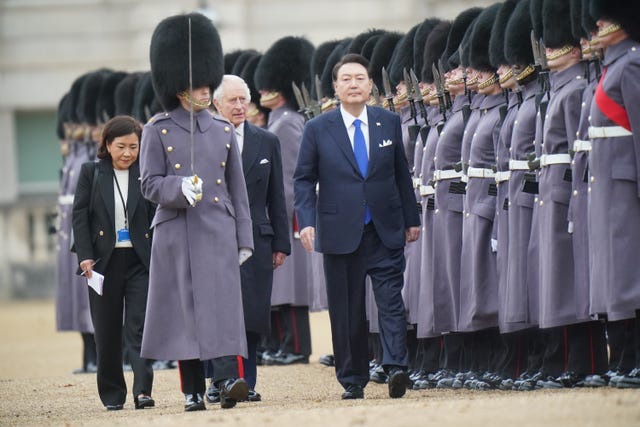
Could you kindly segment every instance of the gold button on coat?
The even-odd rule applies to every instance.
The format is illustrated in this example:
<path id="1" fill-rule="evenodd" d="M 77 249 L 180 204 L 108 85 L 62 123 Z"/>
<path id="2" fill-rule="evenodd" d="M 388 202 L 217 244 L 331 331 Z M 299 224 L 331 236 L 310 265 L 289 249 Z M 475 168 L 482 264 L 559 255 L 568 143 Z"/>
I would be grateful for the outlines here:
<path id="1" fill-rule="evenodd" d="M 226 166 L 226 162 L 222 161 L 220 164 L 221 167 L 225 167 Z"/>
<path id="2" fill-rule="evenodd" d="M 219 201 L 219 198 L 218 197 L 214 197 L 213 201 L 216 203 L 220 202 Z"/>
<path id="3" fill-rule="evenodd" d="M 102 230 L 100 230 L 98 234 L 100 235 L 98 236 L 104 236 L 104 231 Z"/>
<path id="4" fill-rule="evenodd" d="M 172 152 L 174 148 L 172 146 L 168 146 L 167 149 L 168 152 Z"/>
<path id="5" fill-rule="evenodd" d="M 226 144 L 226 148 L 229 150 L 231 147 L 231 145 L 230 144 Z"/>
<path id="6" fill-rule="evenodd" d="M 219 185 L 223 182 L 222 181 L 221 179 L 217 179 L 216 182 L 217 185 Z"/>
<path id="7" fill-rule="evenodd" d="M 148 238 L 150 237 L 149 233 L 145 233 L 145 238 L 149 239 Z"/>
<path id="8" fill-rule="evenodd" d="M 231 129 L 227 126 L 225 126 L 224 130 L 225 132 L 229 132 L 230 130 Z"/>
<path id="9" fill-rule="evenodd" d="M 161 132 L 164 136 L 165 135 L 168 133 L 167 129 L 162 129 Z"/>
<path id="10" fill-rule="evenodd" d="M 176 163 L 174 167 L 176 168 L 174 169 L 179 169 L 181 168 L 181 164 L 177 163 Z"/>

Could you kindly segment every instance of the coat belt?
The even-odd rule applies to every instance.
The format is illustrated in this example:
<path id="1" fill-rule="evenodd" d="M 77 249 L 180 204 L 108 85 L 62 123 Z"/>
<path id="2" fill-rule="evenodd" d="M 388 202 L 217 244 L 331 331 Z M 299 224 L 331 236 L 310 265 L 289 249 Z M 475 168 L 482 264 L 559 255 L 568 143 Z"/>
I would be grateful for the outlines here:
<path id="1" fill-rule="evenodd" d="M 571 164 L 571 158 L 569 154 L 544 154 L 540 156 L 540 166 L 543 167 L 559 164 Z"/>
<path id="2" fill-rule="evenodd" d="M 509 163 L 509 168 L 511 171 L 518 170 L 524 170 L 528 171 L 530 168 L 527 160 L 510 160 Z"/>
<path id="3" fill-rule="evenodd" d="M 621 126 L 606 126 L 604 127 L 589 127 L 588 132 L 589 138 L 593 139 L 596 138 L 611 138 L 629 136 L 634 135 L 630 131 Z"/>
<path id="4" fill-rule="evenodd" d="M 450 169 L 446 170 L 435 170 L 434 173 L 434 180 L 437 181 L 446 180 L 450 179 L 461 178 L 463 174 L 462 171 L 457 171 L 453 169 Z"/>
<path id="5" fill-rule="evenodd" d="M 577 153 L 578 152 L 586 152 L 591 151 L 591 141 L 585 140 L 580 140 L 576 139 L 574 142 L 573 147 L 573 151 Z"/>
<path id="6" fill-rule="evenodd" d="M 469 167 L 467 173 L 468 177 L 473 178 L 495 178 L 496 174 L 492 169 L 485 168 L 481 168 Z"/>
<path id="7" fill-rule="evenodd" d="M 435 193 L 435 189 L 433 186 L 429 185 L 420 185 L 420 194 L 423 198 L 424 197 L 436 194 Z"/>
<path id="8" fill-rule="evenodd" d="M 495 173 L 495 179 L 496 183 L 499 183 L 507 181 L 510 179 L 511 171 L 499 171 Z"/>

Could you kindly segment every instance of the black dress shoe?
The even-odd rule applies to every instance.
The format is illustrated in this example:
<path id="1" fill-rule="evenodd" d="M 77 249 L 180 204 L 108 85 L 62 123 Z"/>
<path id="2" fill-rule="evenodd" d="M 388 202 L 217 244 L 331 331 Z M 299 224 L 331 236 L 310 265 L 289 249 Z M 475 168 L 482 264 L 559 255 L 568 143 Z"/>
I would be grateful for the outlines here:
<path id="1" fill-rule="evenodd" d="M 228 379 L 219 384 L 220 392 L 220 404 L 223 409 L 229 409 L 234 407 L 238 401 L 243 401 L 247 399 L 249 391 L 248 383 L 242 378 L 237 379 Z"/>
<path id="2" fill-rule="evenodd" d="M 640 368 L 635 368 L 628 373 L 629 374 L 621 375 L 616 377 L 615 386 L 617 388 L 628 389 L 632 389 L 640 388 Z"/>
<path id="3" fill-rule="evenodd" d="M 214 384 L 213 380 L 212 380 L 209 387 L 207 389 L 205 395 L 206 400 L 210 403 L 219 403 L 220 401 L 220 389 Z"/>
<path id="4" fill-rule="evenodd" d="M 246 400 L 246 401 L 251 402 L 257 402 L 261 401 L 261 395 L 254 390 L 249 390 Z"/>
<path id="5" fill-rule="evenodd" d="M 363 399 L 364 397 L 364 392 L 362 386 L 353 384 L 347 386 L 341 397 L 344 400 L 359 399 Z"/>
<path id="6" fill-rule="evenodd" d="M 206 409 L 205 406 L 204 401 L 199 393 L 194 394 L 185 394 L 185 412 L 197 411 Z"/>
<path id="7" fill-rule="evenodd" d="M 155 406 L 155 401 L 149 396 L 143 395 L 138 397 L 134 397 L 134 399 L 135 409 L 139 409 L 150 408 Z"/>
<path id="8" fill-rule="evenodd" d="M 281 365 L 304 364 L 309 364 L 309 356 L 300 354 L 290 353 L 286 353 L 282 352 L 274 357 L 272 362 L 277 365 Z"/>
<path id="9" fill-rule="evenodd" d="M 124 405 L 122 404 L 108 404 L 106 405 L 105 406 L 106 410 L 111 411 L 122 410 Z"/>
<path id="10" fill-rule="evenodd" d="M 393 368 L 389 373 L 388 387 L 389 389 L 389 396 L 392 398 L 398 398 L 402 397 L 406 393 L 407 387 L 411 387 L 411 382 L 406 372 L 399 368 Z"/>
<path id="11" fill-rule="evenodd" d="M 583 387 L 584 385 L 585 375 L 580 375 L 571 371 L 569 371 L 562 374 L 557 380 L 559 382 L 566 388 Z"/>
<path id="12" fill-rule="evenodd" d="M 335 366 L 335 360 L 334 355 L 330 354 L 322 355 L 319 359 L 319 361 L 322 365 L 330 367 Z"/>

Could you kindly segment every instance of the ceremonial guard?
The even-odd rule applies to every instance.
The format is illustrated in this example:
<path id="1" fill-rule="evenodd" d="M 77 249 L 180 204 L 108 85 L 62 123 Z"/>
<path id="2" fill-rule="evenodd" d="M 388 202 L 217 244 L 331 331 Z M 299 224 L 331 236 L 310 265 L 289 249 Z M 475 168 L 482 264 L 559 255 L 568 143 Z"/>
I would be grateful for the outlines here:
<path id="1" fill-rule="evenodd" d="M 240 154 L 231 126 L 227 121 L 213 116 L 209 109 L 213 89 L 219 85 L 223 74 L 222 49 L 218 33 L 209 19 L 202 15 L 196 13 L 165 18 L 156 28 L 151 40 L 150 55 L 153 86 L 165 112 L 154 116 L 144 128 L 141 143 L 141 185 L 143 195 L 158 205 L 152 225 L 153 233 L 147 312 L 141 355 L 146 358 L 179 360 L 180 377 L 186 411 L 204 410 L 205 377 L 201 360 L 214 359 L 214 382 L 220 390 L 220 403 L 223 408 L 230 408 L 248 396 L 248 385 L 241 377 L 237 356 L 247 357 L 247 352 L 239 267 L 251 254 L 253 247 L 252 226 Z"/>

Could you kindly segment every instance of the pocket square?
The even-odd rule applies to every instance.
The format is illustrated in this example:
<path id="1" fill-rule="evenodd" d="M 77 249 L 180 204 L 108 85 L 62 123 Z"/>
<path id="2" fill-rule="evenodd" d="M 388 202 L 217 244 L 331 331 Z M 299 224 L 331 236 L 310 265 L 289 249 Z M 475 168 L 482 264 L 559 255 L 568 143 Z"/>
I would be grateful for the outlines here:
<path id="1" fill-rule="evenodd" d="M 269 162 L 269 160 L 265 158 L 264 158 L 258 163 L 262 165 L 263 164 L 268 164 Z"/>
<path id="2" fill-rule="evenodd" d="M 390 140 L 383 140 L 383 142 L 379 144 L 379 148 L 380 146 L 381 148 L 390 146 L 394 143 Z"/>

